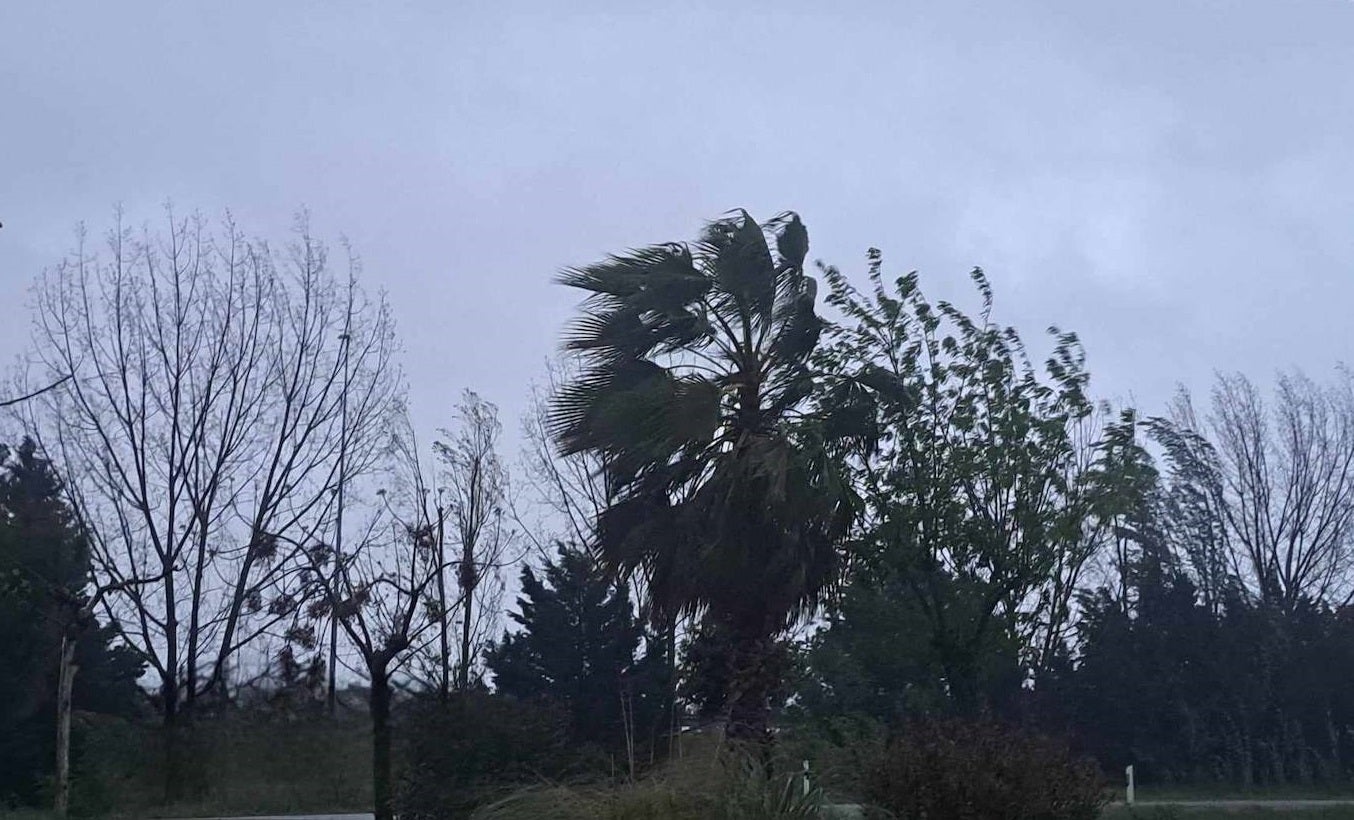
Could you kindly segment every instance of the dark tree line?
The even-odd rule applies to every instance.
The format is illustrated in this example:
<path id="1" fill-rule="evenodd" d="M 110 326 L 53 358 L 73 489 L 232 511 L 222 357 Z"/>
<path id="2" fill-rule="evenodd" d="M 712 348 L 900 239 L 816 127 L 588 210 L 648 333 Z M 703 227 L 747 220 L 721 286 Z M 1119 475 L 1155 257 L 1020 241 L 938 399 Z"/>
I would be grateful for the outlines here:
<path id="1" fill-rule="evenodd" d="M 575 741 L 626 752 L 632 763 L 640 752 L 649 760 L 664 732 L 664 707 L 668 687 L 666 647 L 661 638 L 639 621 L 627 585 L 614 583 L 588 552 L 561 544 L 555 560 L 546 562 L 539 575 L 529 567 L 522 570 L 517 610 L 508 617 L 519 627 L 488 648 L 486 659 L 497 693 L 524 699 L 544 698 L 563 704 L 569 717 L 568 735 Z"/>
<path id="2" fill-rule="evenodd" d="M 1354 717 L 1346 684 L 1354 670 L 1350 560 L 1354 547 L 1354 403 L 1346 370 L 1324 385 L 1296 373 L 1280 375 L 1270 398 L 1242 376 L 1221 375 L 1202 418 L 1183 392 L 1166 416 L 1142 420 L 1134 412 L 1094 408 L 1085 398 L 1086 370 L 1074 337 L 1059 333 L 1041 378 L 1025 363 L 1018 334 L 988 324 L 991 297 L 985 279 L 975 274 L 985 309 L 976 323 L 946 303 L 933 307 L 918 295 L 914 275 L 886 291 L 875 266 L 873 298 L 861 299 L 838 277 L 833 297 L 854 321 L 829 350 L 834 401 L 865 436 L 863 448 L 851 457 L 866 504 L 843 594 L 826 610 L 827 626 L 806 645 L 798 711 L 816 717 L 853 714 L 890 726 L 924 714 L 995 714 L 1073 736 L 1111 772 L 1131 763 L 1146 781 L 1225 782 L 1242 785 L 1348 781 Z"/>
<path id="3" fill-rule="evenodd" d="M 72 702 L 77 710 L 127 716 L 138 714 L 145 702 L 136 684 L 145 666 L 135 653 L 116 643 L 116 629 L 83 613 L 88 603 L 91 568 L 88 541 L 74 515 L 63 499 L 60 480 L 30 439 L 13 449 L 0 445 L 0 671 L 0 803 L 32 804 L 48 791 L 56 757 L 58 676 L 64 637 L 73 640 L 73 665 L 80 673 L 73 678 Z M 80 746 L 77 726 L 76 755 L 78 761 Z"/>
<path id="4" fill-rule="evenodd" d="M 1151 484 L 1107 583 L 1083 596 L 1084 617 L 1079 630 L 1079 663 L 1057 683 L 1070 709 L 1067 715 L 1097 755 L 1109 765 L 1135 764 L 1159 780 L 1225 781 L 1243 785 L 1346 781 L 1354 772 L 1354 701 L 1347 683 L 1354 674 L 1354 613 L 1349 600 L 1349 561 L 1354 542 L 1350 468 L 1354 461 L 1354 412 L 1349 374 L 1341 369 L 1332 383 L 1323 385 L 1297 374 L 1281 374 L 1269 400 L 1240 375 L 1219 377 L 1207 417 L 1200 419 L 1183 393 L 1169 416 L 1146 424 L 1161 452 L 1162 474 Z"/>
<path id="5" fill-rule="evenodd" d="M 1151 419 L 1091 399 L 1085 354 L 1076 335 L 1050 328 L 1050 353 L 1036 366 L 1017 330 L 992 322 L 993 292 L 981 270 L 971 274 L 981 302 L 977 315 L 924 297 L 915 272 L 888 282 L 877 250 L 863 291 L 834 268 L 819 266 L 836 322 L 817 316 L 818 282 L 804 271 L 808 235 L 792 213 L 762 226 L 738 212 L 711 224 L 696 243 L 656 246 L 564 274 L 563 281 L 590 294 L 566 344 L 583 355 L 586 367 L 556 393 L 554 432 L 565 453 L 592 454 L 610 482 L 592 546 L 620 577 L 642 577 L 656 599 L 689 616 L 687 707 L 718 712 L 733 736 L 760 739 L 770 713 L 787 704 L 809 718 L 858 714 L 888 727 L 920 713 L 997 714 L 1073 733 L 1109 767 L 1135 761 L 1147 777 L 1250 782 L 1345 778 L 1353 726 L 1340 688 L 1354 574 L 1354 380 L 1342 369 L 1330 385 L 1284 373 L 1270 399 L 1240 375 L 1220 375 L 1204 417 L 1183 393 L 1165 416 Z M 785 650 L 788 629 L 817 614 L 827 623 L 795 651 Z"/>
<path id="6" fill-rule="evenodd" d="M 498 727 L 469 727 L 476 712 L 536 727 L 554 743 L 596 749 L 634 772 L 661 756 L 683 713 L 765 753 L 774 727 L 895 733 L 919 715 L 1008 720 L 1066 734 L 1110 770 L 1132 762 L 1146 779 L 1256 783 L 1348 779 L 1354 742 L 1354 615 L 1354 380 L 1343 370 L 1328 384 L 1286 373 L 1268 397 L 1241 376 L 1220 376 L 1204 413 L 1184 394 L 1159 418 L 1093 400 L 1086 356 L 1076 335 L 1052 327 L 1039 362 L 1016 329 L 995 323 L 992 285 L 974 269 L 977 313 L 926 298 L 915 273 L 888 280 L 875 250 L 862 282 L 808 261 L 808 230 L 793 212 L 760 224 L 741 210 L 709 224 L 695 241 L 642 248 L 560 275 L 586 298 L 564 341 L 568 354 L 527 420 L 527 487 L 515 486 L 498 453 L 500 426 L 494 406 L 470 392 L 431 453 L 420 450 L 403 405 L 392 321 L 382 300 L 362 297 L 353 257 L 344 280 L 330 273 L 324 248 L 303 229 L 288 253 L 180 220 L 162 238 L 115 229 L 103 262 L 81 248 L 39 287 L 37 330 L 44 384 L 20 414 L 40 438 L 2 456 L 0 626 L 12 661 L 3 724 L 31 734 L 52 719 L 62 637 L 78 633 L 76 707 L 127 711 L 128 702 L 93 704 L 93 690 L 130 694 L 144 665 L 156 679 L 156 707 L 167 728 L 235 695 L 246 662 L 278 675 L 287 693 L 311 699 L 344 668 L 368 682 L 377 816 L 391 817 L 397 804 L 400 697 L 427 694 L 428 725 L 457 727 L 497 748 L 491 768 L 512 756 Z M 30 799 L 46 770 L 22 754 L 53 757 L 47 746 L 14 744 L 11 791 Z M 500 574 L 531 546 L 540 554 L 520 568 L 520 595 L 509 613 Z"/>

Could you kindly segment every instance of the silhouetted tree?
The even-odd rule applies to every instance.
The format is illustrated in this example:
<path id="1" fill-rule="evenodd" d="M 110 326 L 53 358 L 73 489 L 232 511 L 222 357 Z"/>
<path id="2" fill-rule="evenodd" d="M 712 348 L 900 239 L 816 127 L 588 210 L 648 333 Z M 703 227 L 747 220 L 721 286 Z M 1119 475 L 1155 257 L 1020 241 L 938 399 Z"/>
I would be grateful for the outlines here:
<path id="1" fill-rule="evenodd" d="M 159 703 L 167 724 L 204 693 L 226 689 L 226 674 L 242 647 L 283 627 L 298 611 L 304 557 L 288 545 L 318 526 L 317 517 L 332 509 L 341 451 L 350 477 L 367 470 L 388 409 L 401 398 L 398 373 L 391 363 L 393 323 L 382 299 L 365 300 L 355 280 L 359 262 L 350 255 L 346 277 L 335 276 L 323 246 L 300 219 L 295 241 L 283 253 L 245 239 L 230 220 L 214 235 L 201 219 L 177 220 L 170 213 L 166 232 L 134 234 L 118 219 L 102 256 L 87 245 L 82 232 L 78 249 L 38 282 L 34 323 L 35 376 L 46 382 L 68 374 L 69 380 L 25 403 L 20 410 L 44 451 L 59 467 L 68 499 L 81 516 L 99 585 L 110 590 L 100 608 L 159 677 Z"/>
<path id="2" fill-rule="evenodd" d="M 441 464 L 442 491 L 446 514 L 457 541 L 457 556 L 446 564 L 454 565 L 460 605 L 460 638 L 455 677 L 456 689 L 465 690 L 472 685 L 472 672 L 499 613 L 503 587 L 496 574 L 502 565 L 514 559 L 508 554 L 515 536 L 505 520 L 509 478 L 497 452 L 502 428 L 496 406 L 467 389 L 457 409 L 458 428 L 441 431 L 444 438 L 433 445 Z M 447 659 L 445 580 L 439 577 L 440 611 L 444 613 L 440 627 L 444 685 Z"/>
<path id="3" fill-rule="evenodd" d="M 601 558 L 622 577 L 642 575 L 659 610 L 671 613 L 707 612 L 732 634 L 736 657 L 727 710 L 731 738 L 768 741 L 769 694 L 778 682 L 768 663 L 778 637 L 787 627 L 817 609 L 839 579 L 841 546 L 854 512 L 851 489 L 823 443 L 820 425 L 805 413 L 814 382 L 809 362 L 824 324 L 815 312 L 816 283 L 803 269 L 808 234 L 798 216 L 789 213 L 763 226 L 741 212 L 710 224 L 697 243 L 655 246 L 562 274 L 561 282 L 589 293 L 580 318 L 567 336 L 567 346 L 584 356 L 585 369 L 561 389 L 553 404 L 553 430 L 564 453 L 592 452 L 602 457 L 612 498 L 598 521 L 596 544 Z"/>
<path id="4" fill-rule="evenodd" d="M 524 699 L 542 698 L 562 702 L 571 717 L 571 735 L 576 741 L 596 743 L 614 749 L 627 740 L 650 739 L 654 725 L 662 719 L 662 705 L 667 694 L 666 661 L 661 642 L 646 641 L 643 625 L 636 617 L 626 584 L 614 582 L 586 551 L 560 544 L 555 561 L 547 562 L 539 575 L 529 567 L 522 569 L 518 612 L 509 614 L 520 630 L 507 633 L 485 653 L 497 692 Z"/>
<path id="5" fill-rule="evenodd" d="M 891 289 L 882 281 L 880 252 L 871 250 L 870 293 L 862 295 L 835 269 L 825 268 L 833 304 L 847 316 L 819 357 L 828 385 L 821 399 L 836 434 L 856 442 L 848 457 L 864 508 L 845 607 L 835 615 L 832 628 L 870 642 L 843 618 L 851 612 L 887 629 L 904 622 L 925 623 L 927 639 L 910 664 L 942 671 L 945 690 L 961 711 L 980 708 L 985 678 L 1016 663 L 1037 674 L 1065 647 L 1073 600 L 1088 562 L 1104 542 L 1120 476 L 1097 435 L 1093 406 L 1085 394 L 1084 354 L 1075 335 L 1053 331 L 1055 346 L 1043 377 L 1032 367 L 1017 331 L 991 323 L 992 292 L 981 270 L 972 273 L 984 305 L 976 320 L 945 302 L 933 306 L 919 291 L 915 273 L 899 278 Z M 901 688 L 924 681 L 880 680 L 877 685 Z M 892 663 L 874 652 L 880 674 Z M 886 612 L 890 596 L 896 596 L 897 612 Z"/>
<path id="6" fill-rule="evenodd" d="M 59 675 L 79 668 L 69 695 L 75 709 L 132 716 L 144 700 L 136 684 L 145 665 L 135 652 L 117 643 L 115 628 L 98 625 L 87 611 L 90 586 L 89 549 L 79 523 L 63 499 L 61 481 L 30 439 L 12 450 L 0 444 L 0 800 L 33 804 L 56 766 L 60 767 L 57 745 Z M 72 655 L 62 657 L 68 643 Z"/>
<path id="7" fill-rule="evenodd" d="M 430 533 L 432 523 L 424 516 L 428 508 L 423 503 L 427 490 L 416 441 L 406 415 L 399 413 L 387 419 L 388 445 L 383 454 L 383 471 L 350 494 L 350 539 L 341 554 L 327 541 L 330 529 L 315 531 L 296 544 L 310 563 L 302 577 L 310 586 L 309 614 L 315 619 L 336 618 L 358 660 L 357 669 L 369 679 L 368 705 L 372 723 L 372 756 L 374 813 L 377 820 L 392 820 L 394 809 L 391 710 L 394 678 L 407 666 L 438 621 L 427 604 L 438 579 L 446 569 Z"/>
<path id="8" fill-rule="evenodd" d="M 1153 419 L 1153 430 L 1165 449 L 1181 488 L 1191 488 L 1195 507 L 1209 518 L 1195 524 L 1215 533 L 1209 541 L 1195 545 L 1202 552 L 1194 562 L 1214 575 L 1227 573 L 1244 582 L 1255 597 L 1290 613 L 1311 600 L 1337 606 L 1354 601 L 1354 414 L 1354 374 L 1341 367 L 1333 383 L 1323 386 L 1297 372 L 1279 375 L 1272 402 L 1266 404 L 1257 388 L 1242 374 L 1219 375 L 1212 394 L 1211 414 L 1201 423 L 1186 392 L 1179 393 L 1169 418 Z M 1206 587 L 1221 582 L 1209 578 Z"/>

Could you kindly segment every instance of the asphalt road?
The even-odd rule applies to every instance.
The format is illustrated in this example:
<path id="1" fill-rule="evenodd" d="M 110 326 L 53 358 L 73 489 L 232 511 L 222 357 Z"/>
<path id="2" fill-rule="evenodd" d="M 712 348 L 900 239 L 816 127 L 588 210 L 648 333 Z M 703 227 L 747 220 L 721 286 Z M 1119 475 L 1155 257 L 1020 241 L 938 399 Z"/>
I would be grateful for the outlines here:
<path id="1" fill-rule="evenodd" d="M 1132 805 L 1139 807 L 1211 808 L 1229 810 L 1269 809 L 1286 810 L 1340 806 L 1354 806 L 1354 799 L 1236 799 L 1232 800 L 1157 800 L 1137 801 Z M 1113 805 L 1125 805 L 1121 800 Z"/>
<path id="2" fill-rule="evenodd" d="M 1258 809 L 1290 810 L 1342 806 L 1354 806 L 1354 799 L 1242 799 L 1238 800 L 1198 800 L 1136 801 L 1134 807 L 1189 808 L 1208 808 L 1239 812 Z M 188 820 L 373 820 L 373 814 L 343 814 L 339 815 L 301 815 L 254 817 L 214 817 L 183 819 Z M 844 805 L 830 808 L 831 816 L 846 818 L 861 816 L 858 806 Z M 1117 808 L 1126 806 L 1122 800 L 1110 805 Z"/>
<path id="3" fill-rule="evenodd" d="M 276 816 L 228 817 L 213 816 L 194 818 L 185 818 L 181 820 L 373 820 L 373 814 L 339 814 L 335 815 L 298 815 Z"/>

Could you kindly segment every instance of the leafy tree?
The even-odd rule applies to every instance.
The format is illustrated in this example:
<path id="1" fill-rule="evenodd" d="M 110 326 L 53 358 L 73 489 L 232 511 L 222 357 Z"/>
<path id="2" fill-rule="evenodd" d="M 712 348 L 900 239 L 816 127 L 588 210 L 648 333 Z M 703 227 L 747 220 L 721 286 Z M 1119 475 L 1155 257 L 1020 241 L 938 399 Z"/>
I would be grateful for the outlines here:
<path id="1" fill-rule="evenodd" d="M 790 625 L 818 608 L 839 582 L 842 542 L 854 514 L 853 493 L 824 439 L 822 421 L 805 412 L 815 385 L 810 363 L 824 324 L 815 311 L 816 281 L 804 272 L 808 233 L 797 215 L 788 212 L 763 226 L 743 211 L 710 224 L 696 243 L 653 246 L 563 273 L 561 282 L 589 294 L 566 342 L 586 363 L 581 373 L 560 389 L 553 406 L 553 433 L 564 453 L 596 453 L 605 466 L 612 501 L 597 520 L 597 553 L 619 576 L 642 575 L 657 613 L 708 614 L 730 634 L 734 651 L 727 709 L 730 738 L 766 740 L 771 693 L 779 681 L 772 662 L 777 638 Z"/>
<path id="2" fill-rule="evenodd" d="M 952 706 L 946 670 L 924 602 L 903 579 L 892 575 L 849 584 L 827 619 L 827 626 L 809 641 L 805 659 L 807 668 L 798 688 L 800 714 L 818 723 L 840 715 L 867 717 L 888 726 L 896 726 L 911 715 L 944 713 Z M 1019 661 L 1019 645 L 1009 631 L 990 629 L 973 648 L 972 695 L 982 705 L 1008 707 L 1019 692 L 1023 676 Z M 962 604 L 952 608 L 962 612 Z"/>
<path id="3" fill-rule="evenodd" d="M 821 400 L 830 408 L 834 434 L 854 439 L 853 474 L 865 503 L 850 590 L 821 646 L 840 657 L 862 653 L 856 661 L 876 689 L 925 684 L 933 669 L 940 672 L 948 696 L 960 710 L 976 710 L 999 678 L 1016 687 L 1026 674 L 1043 670 L 1065 649 L 1074 596 L 1086 566 L 1104 539 L 1123 480 L 1112 451 L 1095 445 L 1095 408 L 1085 395 L 1084 355 L 1075 335 L 1052 330 L 1055 346 L 1042 375 L 1032 365 L 1017 331 L 991 323 L 992 291 L 980 269 L 971 275 L 983 299 L 981 315 L 973 319 L 945 301 L 934 305 L 920 293 L 916 273 L 899 278 L 890 289 L 883 281 L 880 252 L 871 250 L 870 293 L 861 294 L 835 269 L 825 268 L 832 303 L 847 317 L 818 358 L 821 370 L 832 375 Z M 922 625 L 926 641 L 911 641 L 907 660 L 889 655 L 879 642 L 894 629 L 915 630 Z M 911 667 L 907 678 L 895 677 L 899 662 Z"/>
<path id="4" fill-rule="evenodd" d="M 76 520 L 62 498 L 61 482 L 30 439 L 13 450 L 0 444 L 0 798 L 32 803 L 39 798 L 42 784 L 50 777 L 55 756 L 56 686 L 63 633 L 76 635 L 75 662 L 81 673 L 75 679 L 73 702 L 76 709 L 115 714 L 132 714 L 142 700 L 136 684 L 144 663 L 126 647 L 115 645 L 113 628 L 78 620 L 87 601 L 86 590 L 90 572 L 88 546 Z"/>
<path id="5" fill-rule="evenodd" d="M 660 719 L 666 688 L 666 660 L 661 642 L 646 642 L 647 653 L 637 656 L 645 630 L 635 617 L 627 585 L 613 583 L 588 552 L 560 544 L 556 560 L 545 563 L 542 578 L 528 566 L 522 570 L 519 612 L 509 615 L 521 628 L 487 649 L 486 660 L 499 692 L 525 700 L 543 698 L 561 701 L 570 716 L 570 735 L 576 740 L 614 747 L 628 736 L 635 738 L 637 726 L 647 731 Z"/>

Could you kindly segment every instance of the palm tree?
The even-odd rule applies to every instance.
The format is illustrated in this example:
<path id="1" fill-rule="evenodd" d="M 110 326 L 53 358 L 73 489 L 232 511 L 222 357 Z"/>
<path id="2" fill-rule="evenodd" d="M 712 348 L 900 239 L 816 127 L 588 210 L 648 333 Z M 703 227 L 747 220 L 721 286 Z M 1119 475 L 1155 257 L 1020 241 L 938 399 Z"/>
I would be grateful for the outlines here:
<path id="1" fill-rule="evenodd" d="M 806 410 L 815 383 L 809 362 L 824 323 L 815 311 L 816 281 L 803 270 L 808 234 L 798 215 L 786 212 L 762 226 L 741 210 L 708 225 L 697 243 L 653 246 L 562 273 L 559 282 L 588 292 L 580 317 L 566 335 L 566 346 L 580 354 L 585 366 L 555 395 L 551 430 L 564 454 L 590 453 L 601 459 L 612 499 L 597 521 L 595 546 L 602 561 L 621 577 L 641 574 L 662 617 L 707 615 L 729 634 L 733 645 L 727 714 L 730 739 L 765 741 L 772 693 L 779 674 L 773 662 L 776 637 L 818 607 L 838 583 L 841 544 L 854 512 L 853 496 L 827 446 L 818 420 Z"/>

